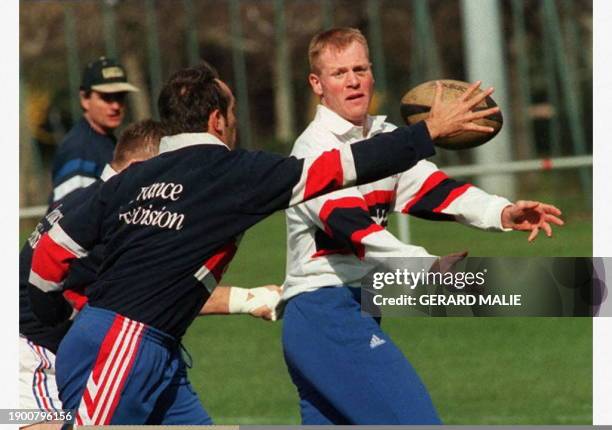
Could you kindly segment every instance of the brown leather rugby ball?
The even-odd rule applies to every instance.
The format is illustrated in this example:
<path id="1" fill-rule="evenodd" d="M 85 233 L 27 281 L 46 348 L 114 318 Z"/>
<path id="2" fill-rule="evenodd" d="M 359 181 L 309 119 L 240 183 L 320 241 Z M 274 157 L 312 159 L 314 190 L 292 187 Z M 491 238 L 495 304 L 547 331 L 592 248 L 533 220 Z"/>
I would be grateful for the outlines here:
<path id="1" fill-rule="evenodd" d="M 401 115 L 407 125 L 411 125 L 427 118 L 434 100 L 436 81 L 428 81 L 408 91 L 401 99 Z M 477 124 L 494 128 L 494 133 L 486 133 L 467 131 L 451 137 L 436 139 L 434 143 L 438 146 L 447 149 L 455 150 L 472 148 L 484 144 L 497 135 L 503 124 L 503 118 L 500 112 L 476 121 Z M 471 84 L 467 82 L 446 79 L 440 81 L 443 86 L 442 102 L 451 102 L 460 97 Z M 482 110 L 498 106 L 490 96 L 477 105 L 475 110 Z M 475 93 L 483 91 L 479 89 Z"/>

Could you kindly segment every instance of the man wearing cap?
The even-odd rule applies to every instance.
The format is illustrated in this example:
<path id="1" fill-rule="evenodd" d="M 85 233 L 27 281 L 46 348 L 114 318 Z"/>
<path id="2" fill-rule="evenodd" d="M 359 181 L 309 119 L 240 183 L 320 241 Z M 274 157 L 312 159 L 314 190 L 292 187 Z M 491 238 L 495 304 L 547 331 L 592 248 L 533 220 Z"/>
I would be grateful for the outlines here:
<path id="1" fill-rule="evenodd" d="M 128 82 L 124 68 L 113 59 L 101 57 L 86 66 L 80 88 L 80 101 L 83 112 L 83 116 L 66 135 L 55 156 L 52 172 L 53 191 L 49 203 L 55 202 L 77 189 L 86 187 L 99 178 L 104 166 L 111 161 L 116 141 L 113 131 L 120 126 L 124 118 L 126 94 L 139 90 Z"/>

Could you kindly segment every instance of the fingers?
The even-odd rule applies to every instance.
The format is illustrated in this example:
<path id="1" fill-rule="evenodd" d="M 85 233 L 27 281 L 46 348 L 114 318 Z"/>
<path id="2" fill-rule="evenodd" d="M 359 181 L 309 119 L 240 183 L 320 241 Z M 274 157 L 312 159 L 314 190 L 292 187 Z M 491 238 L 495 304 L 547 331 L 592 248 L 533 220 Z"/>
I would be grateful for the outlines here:
<path id="1" fill-rule="evenodd" d="M 478 80 L 469 86 L 460 98 L 461 101 L 465 101 L 469 99 L 469 98 L 480 86 L 482 82 L 483 81 Z"/>
<path id="2" fill-rule="evenodd" d="M 474 121 L 479 120 L 488 116 L 496 113 L 500 111 L 500 107 L 495 107 L 487 109 L 468 113 L 465 118 L 468 122 L 463 125 L 463 129 L 467 131 L 474 131 L 486 133 L 491 133 L 495 131 L 493 127 L 479 125 L 473 122 Z"/>
<path id="3" fill-rule="evenodd" d="M 274 291 L 280 294 L 282 293 L 282 286 L 279 286 L 274 284 L 270 284 L 268 285 L 264 285 L 264 287 L 271 291 Z"/>
<path id="4" fill-rule="evenodd" d="M 523 223 L 521 224 L 514 224 L 512 228 L 513 230 L 522 231 L 531 231 L 534 227 L 538 227 L 528 223 Z"/>
<path id="5" fill-rule="evenodd" d="M 530 234 L 528 238 L 528 242 L 531 242 L 535 240 L 539 232 L 539 228 L 536 226 L 537 227 L 533 227 Z"/>
<path id="6" fill-rule="evenodd" d="M 538 205 L 539 205 L 547 212 L 552 213 L 555 215 L 561 215 L 562 212 L 558 208 L 553 205 L 547 204 L 537 201 L 520 200 L 516 202 L 517 205 L 521 205 L 523 207 L 534 207 Z"/>
<path id="7" fill-rule="evenodd" d="M 545 232 L 548 238 L 552 237 L 553 232 L 551 227 L 548 223 L 544 222 L 542 222 L 538 228 L 538 226 L 534 226 L 531 230 L 531 232 L 528 238 L 528 241 L 531 242 L 535 240 L 536 239 L 540 229 L 541 227 Z"/>
<path id="8" fill-rule="evenodd" d="M 542 228 L 545 232 L 548 237 L 552 237 L 552 229 L 550 225 L 546 222 L 543 222 L 542 224 Z"/>
<path id="9" fill-rule="evenodd" d="M 478 105 L 495 91 L 493 87 L 490 87 L 488 88 L 467 101 L 469 109 L 472 109 Z"/>
<path id="10" fill-rule="evenodd" d="M 261 318 L 268 321 L 275 321 L 276 319 L 276 315 L 275 310 L 271 309 L 267 306 L 264 305 L 259 307 L 255 309 L 250 312 L 250 315 L 257 318 Z"/>
<path id="11" fill-rule="evenodd" d="M 540 228 L 544 230 L 545 233 L 550 239 L 553 235 L 553 231 L 551 225 L 546 221 L 541 221 L 537 226 L 533 226 L 525 230 L 531 229 L 531 232 L 528 238 L 528 241 L 531 242 L 535 240 L 539 232 Z M 556 218 L 554 219 L 562 222 L 562 221 Z M 555 223 L 557 222 L 553 221 L 551 221 Z"/>
<path id="12" fill-rule="evenodd" d="M 552 215 L 547 214 L 544 218 L 545 221 L 548 222 L 561 226 L 564 225 L 564 221 L 557 217 Z"/>
<path id="13" fill-rule="evenodd" d="M 491 127 L 478 125 L 478 124 L 469 122 L 471 123 L 466 123 L 463 127 L 464 132 L 465 131 L 473 131 L 485 133 L 491 133 L 495 130 Z"/>
<path id="14" fill-rule="evenodd" d="M 546 213 L 548 213 L 553 214 L 557 216 L 560 216 L 562 213 L 558 208 L 552 205 L 546 204 L 541 203 L 542 210 L 543 208 Z"/>
<path id="15" fill-rule="evenodd" d="M 443 85 L 440 81 L 436 81 L 436 87 L 434 97 L 434 104 L 435 106 L 439 106 L 442 102 Z"/>
<path id="16" fill-rule="evenodd" d="M 494 114 L 499 112 L 500 108 L 496 106 L 497 107 L 494 107 L 482 110 L 471 112 L 466 116 L 466 119 L 470 121 L 478 120 Z"/>
<path id="17" fill-rule="evenodd" d="M 529 208 L 527 209 L 534 208 L 542 203 L 535 201 L 518 200 L 515 204 L 521 208 Z"/>

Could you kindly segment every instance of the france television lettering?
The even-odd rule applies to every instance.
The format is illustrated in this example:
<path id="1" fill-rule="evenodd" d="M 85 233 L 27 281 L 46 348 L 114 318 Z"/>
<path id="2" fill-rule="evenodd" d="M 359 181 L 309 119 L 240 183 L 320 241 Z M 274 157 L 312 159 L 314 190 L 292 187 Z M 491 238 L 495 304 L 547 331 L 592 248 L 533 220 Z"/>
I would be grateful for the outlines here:
<path id="1" fill-rule="evenodd" d="M 152 203 L 145 203 L 153 199 L 160 199 L 173 202 L 178 201 L 184 188 L 182 184 L 170 182 L 159 182 L 141 188 L 136 198 L 136 202 L 144 203 L 119 214 L 119 219 L 127 224 L 146 226 L 151 226 L 168 229 L 182 230 L 185 218 L 184 214 L 170 211 L 165 205 L 160 209 L 154 207 Z"/>

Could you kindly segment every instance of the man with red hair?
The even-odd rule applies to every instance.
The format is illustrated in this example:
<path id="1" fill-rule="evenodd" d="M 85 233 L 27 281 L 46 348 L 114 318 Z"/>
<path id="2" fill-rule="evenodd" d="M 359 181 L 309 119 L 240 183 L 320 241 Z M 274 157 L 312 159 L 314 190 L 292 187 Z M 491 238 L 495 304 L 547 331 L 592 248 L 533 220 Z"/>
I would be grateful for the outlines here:
<path id="1" fill-rule="evenodd" d="M 440 420 L 427 391 L 414 369 L 374 318 L 361 316 L 359 287 L 363 278 L 387 257 L 404 257 L 406 261 L 432 256 L 423 248 L 402 243 L 386 230 L 388 212 L 393 211 L 433 220 L 453 220 L 482 229 L 496 231 L 529 230 L 531 242 L 542 228 L 548 236 L 552 235 L 550 223 L 562 225 L 558 208 L 537 202 L 518 201 L 514 204 L 504 198 L 489 194 L 468 183 L 450 179 L 431 162 L 423 160 L 410 169 L 379 181 L 331 193 L 287 210 L 287 274 L 282 298 L 287 301 L 284 313 L 283 336 L 284 353 L 289 372 L 298 390 L 303 424 L 438 424 Z M 369 116 L 368 111 L 373 93 L 374 82 L 366 39 L 358 29 L 336 28 L 314 35 L 309 47 L 310 73 L 308 77 L 313 93 L 321 99 L 314 119 L 296 141 L 291 155 L 303 157 L 325 150 L 344 148 L 365 139 L 390 132 L 397 127 L 385 121 L 386 116 Z M 484 131 L 468 123 L 461 130 Z M 464 101 L 478 86 L 477 82 L 464 94 Z M 490 95 L 494 89 L 490 88 L 483 92 Z"/>

